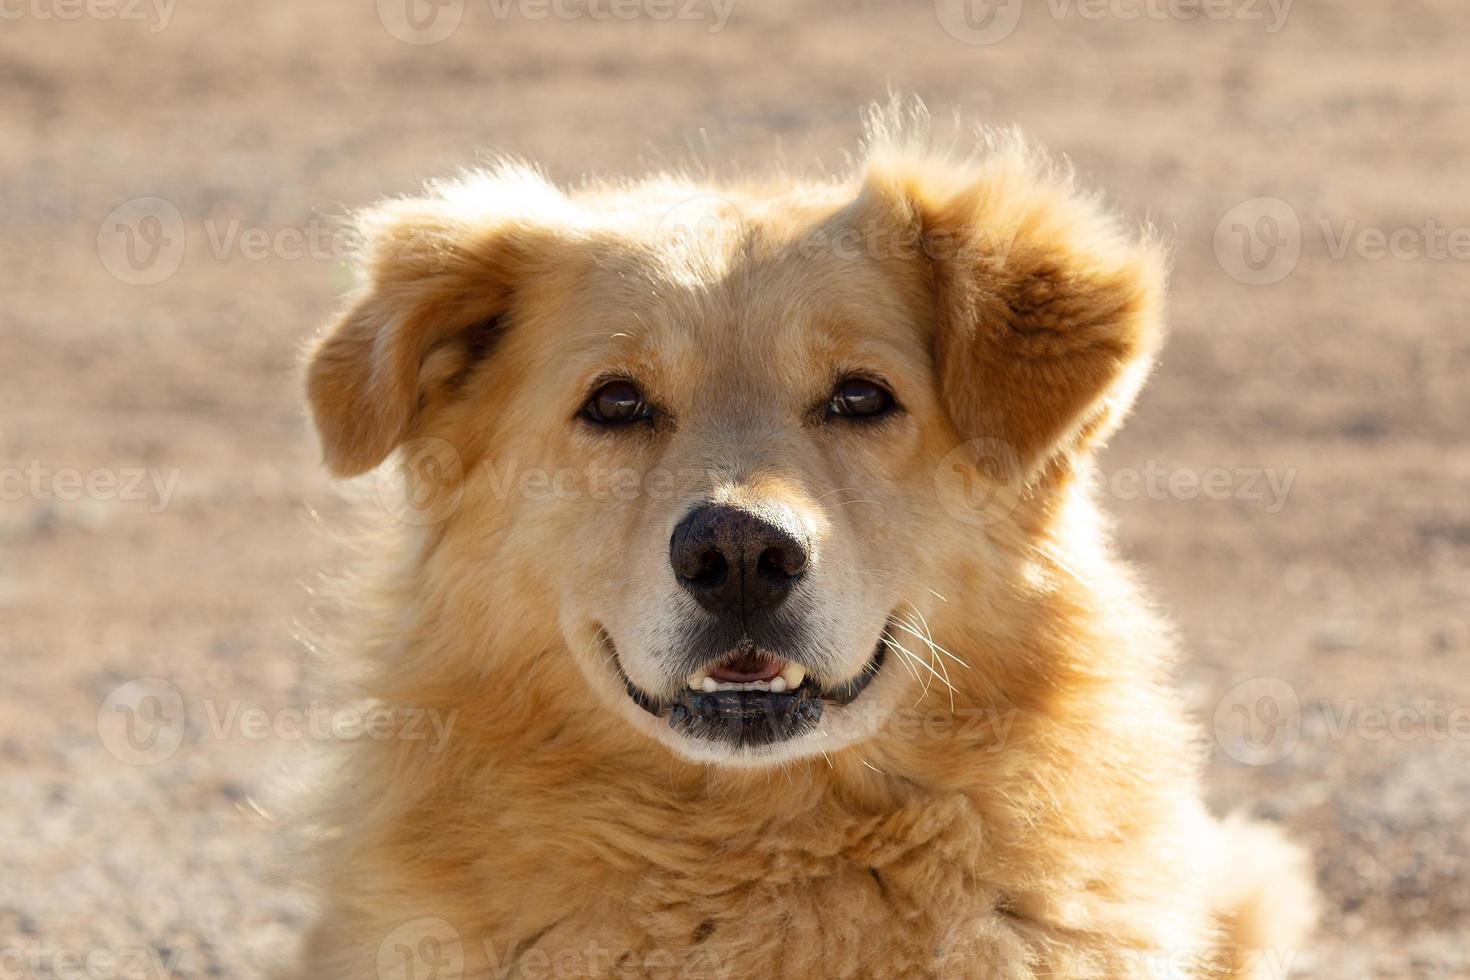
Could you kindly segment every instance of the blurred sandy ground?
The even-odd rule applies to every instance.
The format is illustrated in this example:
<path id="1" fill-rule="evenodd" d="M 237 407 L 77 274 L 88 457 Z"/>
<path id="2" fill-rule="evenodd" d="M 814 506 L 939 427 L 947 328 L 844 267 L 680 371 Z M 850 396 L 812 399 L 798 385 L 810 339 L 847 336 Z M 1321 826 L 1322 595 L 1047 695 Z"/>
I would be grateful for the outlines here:
<path id="1" fill-rule="evenodd" d="M 1466 229 L 1470 12 L 1463 4 L 1311 2 L 1220 20 L 1116 13 L 1094 19 L 1035 2 L 999 41 L 943 3 L 759 3 L 737 0 L 720 30 L 710 1 L 691 8 L 702 20 L 531 20 L 525 8 L 468 0 L 452 36 L 421 46 L 394 37 L 392 0 L 304 3 L 185 0 L 128 17 L 57 19 L 53 0 L 7 0 L 0 26 L 0 365 L 0 461 L 6 480 L 0 514 L 0 794 L 0 967 L 46 977 L 71 949 L 108 977 L 108 953 L 176 958 L 176 976 L 249 976 L 289 948 L 304 919 L 302 901 L 270 883 L 269 781 L 305 757 L 311 739 L 253 738 L 226 711 L 298 706 L 303 651 L 291 636 L 330 549 L 311 516 L 341 508 L 320 470 L 294 382 L 295 349 L 333 306 L 346 277 L 322 237 L 333 214 L 506 148 L 542 161 L 559 180 L 681 159 L 689 148 L 731 164 L 837 165 L 857 134 L 859 105 L 896 88 L 1026 132 L 1067 155 L 1127 213 L 1155 221 L 1176 239 L 1171 346 L 1132 423 L 1104 460 L 1121 542 L 1178 620 L 1191 657 L 1182 677 L 1212 738 L 1211 801 L 1279 818 L 1314 849 L 1328 906 L 1322 934 L 1297 960 L 1316 978 L 1470 976 L 1465 925 L 1470 916 L 1470 633 L 1467 260 L 1408 254 L 1427 224 Z M 147 675 L 165 713 L 174 690 L 187 706 L 176 752 L 156 764 L 99 730 L 99 709 L 118 686 Z M 1230 255 L 1232 234 L 1275 243 L 1295 215 L 1298 260 L 1257 249 L 1255 270 Z M 1400 234 L 1397 255 L 1333 257 L 1337 235 Z M 177 209 L 176 225 L 148 225 L 132 200 L 152 196 Z M 119 266 L 121 223 L 129 223 L 145 268 Z M 160 247 L 159 230 L 184 232 L 179 254 Z M 1212 500 L 1186 485 L 1218 470 Z M 1261 197 L 1287 201 L 1291 214 L 1258 212 Z M 95 483 L 76 497 L 63 470 Z"/>

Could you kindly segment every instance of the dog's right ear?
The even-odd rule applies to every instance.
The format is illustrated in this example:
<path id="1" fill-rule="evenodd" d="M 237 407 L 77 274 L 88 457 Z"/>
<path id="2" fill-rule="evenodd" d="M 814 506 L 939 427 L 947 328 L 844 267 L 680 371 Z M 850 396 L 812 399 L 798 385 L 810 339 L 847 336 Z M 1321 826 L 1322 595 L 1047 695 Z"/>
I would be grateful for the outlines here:
<path id="1" fill-rule="evenodd" d="M 472 358 L 483 356 L 504 324 L 513 296 L 554 234 L 545 219 L 566 205 L 565 198 L 534 174 L 506 170 L 435 188 L 431 196 L 387 202 L 358 218 L 360 286 L 342 314 L 324 330 L 307 354 L 306 389 L 326 465 L 334 475 L 348 478 L 373 468 L 413 433 L 435 384 L 441 384 Z"/>
<path id="2" fill-rule="evenodd" d="M 1148 235 L 1133 237 L 1095 198 L 1076 189 L 1070 175 L 1014 138 L 1002 139 L 974 158 L 958 159 L 901 143 L 877 146 L 867 162 L 862 203 L 876 203 L 880 213 L 898 221 L 908 238 L 920 241 L 934 302 L 936 372 L 941 396 L 961 438 L 978 446 L 997 447 L 1021 484 L 1029 484 L 1054 461 L 1069 461 L 1096 448 L 1120 425 L 1148 371 L 1162 339 L 1162 307 L 1167 264 L 1164 250 Z"/>

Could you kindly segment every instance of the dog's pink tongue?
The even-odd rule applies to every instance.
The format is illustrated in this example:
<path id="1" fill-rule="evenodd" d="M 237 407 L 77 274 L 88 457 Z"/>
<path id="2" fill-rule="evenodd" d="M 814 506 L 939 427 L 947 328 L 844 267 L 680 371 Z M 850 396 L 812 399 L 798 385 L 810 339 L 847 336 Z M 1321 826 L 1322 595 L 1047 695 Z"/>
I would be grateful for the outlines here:
<path id="1" fill-rule="evenodd" d="M 709 668 L 708 675 L 716 681 L 728 683 L 747 683 L 772 680 L 780 674 L 782 663 L 769 657 L 763 656 L 752 650 L 733 659 Z"/>

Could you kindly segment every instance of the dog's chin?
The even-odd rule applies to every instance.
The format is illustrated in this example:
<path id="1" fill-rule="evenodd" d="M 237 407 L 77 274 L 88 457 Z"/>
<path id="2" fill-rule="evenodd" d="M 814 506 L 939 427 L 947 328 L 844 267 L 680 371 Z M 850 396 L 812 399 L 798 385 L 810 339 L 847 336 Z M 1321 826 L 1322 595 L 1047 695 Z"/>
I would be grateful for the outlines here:
<path id="1" fill-rule="evenodd" d="M 657 696 L 634 684 L 624 671 L 616 644 L 604 630 L 601 636 L 629 700 L 656 721 L 660 740 L 691 761 L 746 765 L 771 764 L 820 751 L 823 717 L 859 701 L 885 666 L 891 623 L 886 624 L 867 659 L 855 674 L 836 682 L 820 683 L 797 660 L 745 643 L 690 675 L 677 694 Z"/>

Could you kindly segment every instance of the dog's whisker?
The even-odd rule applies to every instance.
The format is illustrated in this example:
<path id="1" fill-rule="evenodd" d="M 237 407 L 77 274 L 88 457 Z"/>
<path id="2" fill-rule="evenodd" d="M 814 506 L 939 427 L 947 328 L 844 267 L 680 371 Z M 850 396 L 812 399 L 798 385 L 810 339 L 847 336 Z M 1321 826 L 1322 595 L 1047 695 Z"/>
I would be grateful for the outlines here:
<path id="1" fill-rule="evenodd" d="M 827 497 L 834 494 L 846 492 L 861 492 L 862 488 L 856 487 L 837 487 L 820 494 L 814 498 L 814 502 L 819 502 L 823 500 Z"/>
<path id="2" fill-rule="evenodd" d="M 548 342 L 548 348 L 555 349 L 565 346 L 584 346 L 587 340 L 595 338 L 638 340 L 638 335 L 625 330 L 610 331 L 604 330 L 595 330 L 583 332 Z"/>
<path id="3" fill-rule="evenodd" d="M 929 623 L 916 605 L 910 604 L 913 609 L 914 616 L 919 617 L 919 623 L 923 628 L 923 639 L 929 646 L 929 651 L 941 670 L 944 671 L 945 683 L 950 679 L 950 671 L 944 662 L 944 657 L 948 657 L 968 671 L 970 666 L 942 646 L 933 641 L 933 632 L 929 627 Z M 950 682 L 950 710 L 954 711 L 954 685 Z"/>
<path id="4" fill-rule="evenodd" d="M 924 666 L 934 677 L 939 679 L 949 691 L 951 705 L 953 709 L 953 697 L 956 690 L 950 678 L 943 660 L 936 655 L 935 646 L 927 637 L 902 623 L 895 620 L 895 624 L 904 629 L 929 646 L 931 655 L 927 661 L 919 659 L 916 655 L 910 654 L 916 662 Z M 924 694 L 928 690 L 927 685 Z"/>
<path id="5" fill-rule="evenodd" d="M 911 675 L 915 681 L 922 682 L 920 677 L 916 670 L 909 661 L 909 657 L 906 650 L 890 636 L 885 638 L 883 641 L 887 647 L 894 649 L 900 653 L 898 660 Z"/>
<path id="6" fill-rule="evenodd" d="M 813 502 L 818 503 L 835 494 L 846 493 L 859 493 L 863 492 L 861 488 L 853 487 L 838 487 L 818 495 Z M 863 497 L 858 497 L 847 500 L 839 500 L 833 503 L 833 508 L 841 508 L 856 503 L 881 504 L 879 500 Z"/>
<path id="7" fill-rule="evenodd" d="M 942 658 L 938 658 L 935 646 L 931 640 L 924 636 L 915 634 L 928 645 L 930 653 L 929 659 L 932 666 L 936 668 L 938 673 L 942 674 L 943 682 L 948 690 L 951 710 L 954 708 L 954 694 L 956 689 L 950 679 L 947 667 Z"/>
<path id="8" fill-rule="evenodd" d="M 901 659 L 908 662 L 913 666 L 924 668 L 931 675 L 924 682 L 921 698 L 927 696 L 931 683 L 936 679 L 945 685 L 953 694 L 954 689 L 947 676 L 936 669 L 932 661 L 928 661 L 919 657 L 894 639 L 890 637 L 885 642 L 891 647 L 897 649 L 902 655 Z"/>
<path id="9" fill-rule="evenodd" d="M 926 621 L 922 622 L 923 630 L 922 634 L 913 628 L 913 624 L 895 620 L 896 625 L 921 639 L 935 651 L 948 658 L 958 665 L 967 669 L 972 669 L 972 666 L 933 640 Z M 922 615 L 915 609 L 915 614 L 923 621 Z"/>

